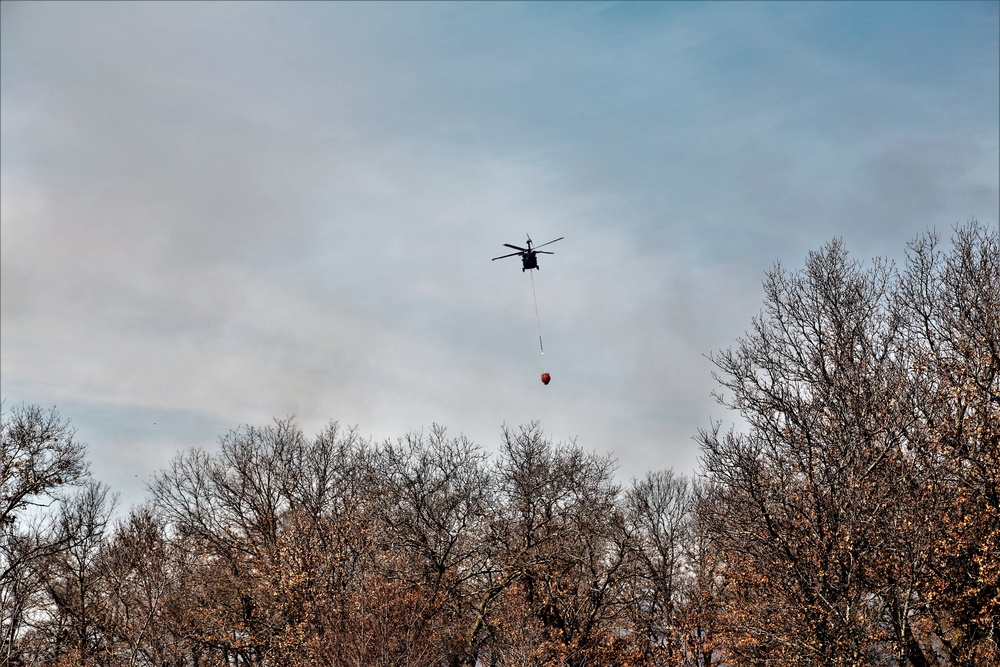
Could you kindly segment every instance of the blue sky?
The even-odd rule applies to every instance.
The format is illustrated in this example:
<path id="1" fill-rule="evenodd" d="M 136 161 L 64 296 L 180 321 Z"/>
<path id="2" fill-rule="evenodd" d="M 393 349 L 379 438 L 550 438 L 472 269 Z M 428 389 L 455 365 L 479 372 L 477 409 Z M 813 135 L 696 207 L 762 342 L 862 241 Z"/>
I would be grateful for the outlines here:
<path id="1" fill-rule="evenodd" d="M 126 505 L 144 497 L 143 483 L 181 448 L 207 447 L 232 427 L 293 415 L 310 432 L 335 419 L 382 440 L 439 423 L 491 449 L 503 425 L 538 420 L 549 435 L 617 456 L 623 480 L 652 469 L 695 470 L 698 452 L 692 437 L 712 419 L 733 420 L 713 401 L 709 352 L 731 345 L 760 310 L 762 274 L 777 261 L 792 269 L 833 237 L 842 237 L 855 258 L 900 257 L 907 241 L 930 228 L 945 231 L 974 217 L 995 227 L 1000 207 L 1000 2 L 842 3 L 2 3 L 0 29 L 0 205 L 0 389 L 8 404 L 57 405 L 89 445 L 95 475 L 120 492 Z M 546 355 L 539 354 L 530 283 L 515 259 L 489 261 L 530 234 L 537 243 L 564 235 L 535 277 Z"/>

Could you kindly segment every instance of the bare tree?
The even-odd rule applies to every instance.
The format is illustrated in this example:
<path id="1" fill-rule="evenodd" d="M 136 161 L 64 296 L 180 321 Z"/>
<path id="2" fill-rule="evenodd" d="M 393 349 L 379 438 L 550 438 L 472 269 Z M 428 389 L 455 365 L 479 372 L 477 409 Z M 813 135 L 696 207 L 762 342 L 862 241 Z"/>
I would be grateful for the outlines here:
<path id="1" fill-rule="evenodd" d="M 693 664 L 698 649 L 692 649 L 689 625 L 691 596 L 697 583 L 695 568 L 698 562 L 691 544 L 691 526 L 694 510 L 693 490 L 687 478 L 669 471 L 649 472 L 644 479 L 635 480 L 624 496 L 629 525 L 634 541 L 635 569 L 632 577 L 633 599 L 631 609 L 635 631 L 649 638 L 646 656 L 676 665 Z"/>
<path id="2" fill-rule="evenodd" d="M 744 431 L 713 429 L 700 435 L 711 492 L 700 510 L 724 569 L 728 660 L 738 663 L 850 665 L 891 662 L 919 667 L 945 660 L 950 664 L 972 664 L 995 655 L 997 616 L 995 549 L 997 542 L 997 382 L 1000 297 L 996 238 L 974 223 L 957 231 L 953 253 L 945 258 L 935 253 L 933 237 L 915 242 L 903 277 L 882 261 L 866 269 L 849 259 L 839 240 L 810 255 L 804 270 L 790 275 L 777 266 L 765 280 L 765 310 L 735 347 L 714 356 L 724 404 L 740 413 L 748 426 Z"/>
<path id="3" fill-rule="evenodd" d="M 158 474 L 152 486 L 153 499 L 186 560 L 177 565 L 186 571 L 188 625 L 194 633 L 191 640 L 225 663 L 283 665 L 309 654 L 320 664 L 334 664 L 339 632 L 346 625 L 344 602 L 369 566 L 377 492 L 372 487 L 366 440 L 334 423 L 310 441 L 291 420 L 279 420 L 271 427 L 238 429 L 223 437 L 217 455 L 194 449 L 175 458 L 168 470 Z"/>
<path id="4" fill-rule="evenodd" d="M 500 654 L 517 649 L 523 640 L 522 629 L 527 629 L 535 643 L 536 664 L 590 665 L 607 661 L 627 634 L 622 632 L 628 597 L 626 582 L 629 548 L 625 534 L 623 513 L 618 503 L 620 488 L 614 481 L 614 461 L 585 452 L 573 443 L 555 446 L 534 423 L 515 430 L 505 429 L 500 459 L 494 469 L 501 500 L 489 534 L 494 543 L 498 566 L 493 583 L 504 590 L 498 603 L 525 614 L 517 621 L 503 613 L 508 626 L 493 625 L 494 650 Z"/>
<path id="5" fill-rule="evenodd" d="M 378 477 L 384 481 L 383 530 L 388 541 L 383 550 L 400 552 L 404 559 L 393 562 L 406 567 L 393 575 L 419 589 L 427 596 L 428 628 L 434 627 L 433 642 L 441 659 L 456 664 L 475 664 L 482 639 L 482 623 L 476 612 L 475 603 L 488 569 L 492 566 L 483 537 L 496 500 L 495 486 L 486 466 L 487 455 L 464 437 L 449 438 L 444 427 L 433 425 L 428 434 L 412 434 L 394 443 L 385 443 L 377 462 Z"/>
<path id="6" fill-rule="evenodd" d="M 725 653 L 723 649 L 723 612 L 725 597 L 725 557 L 719 551 L 712 538 L 709 518 L 715 515 L 711 504 L 716 492 L 711 483 L 697 478 L 692 484 L 689 505 L 690 514 L 685 537 L 684 550 L 687 562 L 688 574 L 685 587 L 681 597 L 683 605 L 680 613 L 679 626 L 685 642 L 684 658 L 691 667 L 712 667 L 725 664 Z"/>
<path id="7" fill-rule="evenodd" d="M 36 573 L 40 561 L 66 548 L 73 536 L 54 529 L 54 514 L 47 510 L 60 503 L 65 490 L 83 482 L 88 474 L 85 460 L 86 446 L 74 440 L 75 430 L 54 409 L 46 411 L 37 406 L 22 406 L 0 411 L 0 648 L 0 658 L 13 664 L 18 660 L 15 650 L 27 616 L 39 602 L 43 584 Z"/>
<path id="8" fill-rule="evenodd" d="M 712 359 L 720 369 L 719 383 L 731 393 L 719 398 L 750 424 L 747 433 L 710 431 L 700 434 L 707 471 L 717 483 L 710 524 L 727 561 L 727 574 L 733 582 L 730 611 L 731 651 L 749 662 L 764 659 L 779 664 L 853 665 L 860 663 L 876 640 L 872 608 L 860 581 L 861 567 L 874 541 L 873 530 L 893 494 L 886 472 L 900 446 L 904 416 L 893 404 L 902 374 L 892 350 L 900 319 L 887 306 L 894 273 L 882 262 L 867 270 L 851 261 L 839 240 L 810 255 L 804 271 L 790 275 L 778 267 L 767 275 L 765 314 L 754 320 L 752 332 Z"/>
<path id="9" fill-rule="evenodd" d="M 38 579 L 44 583 L 44 601 L 29 624 L 32 630 L 25 640 L 38 649 L 37 659 L 45 662 L 68 665 L 83 665 L 100 664 L 106 652 L 104 625 L 106 610 L 105 577 L 100 568 L 100 556 L 107 527 L 116 502 L 105 485 L 98 482 L 88 482 L 81 490 L 61 503 L 53 529 L 52 542 L 61 544 L 65 547 L 50 554 L 38 563 Z"/>
<path id="10" fill-rule="evenodd" d="M 910 493 L 916 530 L 927 538 L 931 575 L 914 582 L 915 599 L 906 611 L 917 619 L 913 631 L 934 657 L 958 665 L 980 665 L 1000 660 L 1000 528 L 1000 237 L 974 222 L 956 230 L 949 252 L 941 251 L 939 236 L 931 233 L 910 244 L 908 260 L 896 306 L 906 319 L 904 352 L 912 370 L 907 385 L 914 417 L 907 431 L 908 448 L 921 474 Z"/>
<path id="11" fill-rule="evenodd" d="M 133 509 L 125 519 L 119 522 L 111 536 L 107 538 L 98 559 L 98 569 L 104 598 L 101 622 L 105 657 L 109 665 L 132 667 L 140 665 L 179 666 L 194 663 L 189 660 L 194 647 L 187 642 L 188 629 L 182 624 L 186 615 L 186 568 L 182 566 L 184 558 L 175 552 L 176 545 L 167 539 L 163 520 L 148 506 L 141 506 Z"/>

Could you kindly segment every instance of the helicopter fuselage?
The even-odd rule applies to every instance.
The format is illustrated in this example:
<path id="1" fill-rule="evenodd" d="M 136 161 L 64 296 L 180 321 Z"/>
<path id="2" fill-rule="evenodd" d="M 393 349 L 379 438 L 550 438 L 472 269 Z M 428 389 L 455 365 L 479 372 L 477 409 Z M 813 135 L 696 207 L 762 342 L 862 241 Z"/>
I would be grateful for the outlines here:
<path id="1" fill-rule="evenodd" d="M 528 270 L 539 268 L 538 263 L 537 254 L 555 254 L 550 251 L 542 250 L 537 250 L 538 247 L 546 246 L 557 241 L 562 240 L 563 236 L 533 248 L 531 238 L 527 237 L 527 248 L 505 243 L 503 245 L 518 252 L 516 252 L 492 258 L 492 261 L 509 257 L 520 256 L 522 260 L 522 272 Z"/>

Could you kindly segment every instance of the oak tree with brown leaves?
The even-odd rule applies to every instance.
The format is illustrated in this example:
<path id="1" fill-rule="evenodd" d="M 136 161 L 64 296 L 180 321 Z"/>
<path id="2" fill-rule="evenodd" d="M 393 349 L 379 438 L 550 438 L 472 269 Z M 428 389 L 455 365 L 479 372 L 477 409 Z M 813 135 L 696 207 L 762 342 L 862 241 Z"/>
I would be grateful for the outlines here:
<path id="1" fill-rule="evenodd" d="M 851 260 L 839 240 L 810 255 L 803 271 L 790 273 L 777 266 L 765 280 L 765 310 L 735 347 L 715 355 L 722 402 L 739 413 L 748 426 L 723 432 L 717 427 L 700 435 L 706 470 L 714 488 L 704 513 L 724 568 L 726 651 L 734 664 L 841 665 L 883 664 L 888 660 L 900 665 L 977 664 L 996 658 L 998 632 L 996 558 L 1000 323 L 1000 263 L 996 237 L 975 223 L 957 230 L 950 254 L 939 253 L 933 234 L 913 243 L 905 272 L 879 261 L 867 268 Z"/>

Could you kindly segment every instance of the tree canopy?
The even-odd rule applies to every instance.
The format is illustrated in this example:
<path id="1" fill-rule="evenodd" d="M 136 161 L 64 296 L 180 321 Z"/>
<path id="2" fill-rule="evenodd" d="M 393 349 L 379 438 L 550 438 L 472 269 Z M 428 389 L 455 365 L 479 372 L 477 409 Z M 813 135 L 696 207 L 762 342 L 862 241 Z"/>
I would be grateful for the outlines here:
<path id="1" fill-rule="evenodd" d="M 733 346 L 713 354 L 720 402 L 738 415 L 739 426 L 714 425 L 696 436 L 702 451 L 701 467 L 692 477 L 662 469 L 622 485 L 613 459 L 546 436 L 538 423 L 503 428 L 497 449 L 487 450 L 438 426 L 379 443 L 335 422 L 310 437 L 291 418 L 232 430 L 214 448 L 183 451 L 151 482 L 148 501 L 115 521 L 110 490 L 89 478 L 85 449 L 64 417 L 29 405 L 3 411 L 0 476 L 0 663 L 7 665 L 279 666 L 544 667 L 980 665 L 1000 662 L 1000 245 L 997 235 L 975 222 L 957 229 L 947 248 L 934 233 L 911 242 L 904 266 L 852 260 L 839 239 L 810 254 L 801 270 L 775 266 L 766 274 L 764 308 Z"/>

